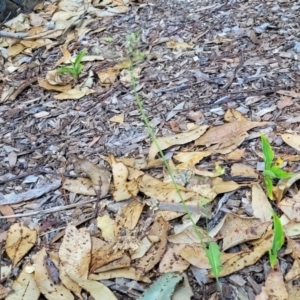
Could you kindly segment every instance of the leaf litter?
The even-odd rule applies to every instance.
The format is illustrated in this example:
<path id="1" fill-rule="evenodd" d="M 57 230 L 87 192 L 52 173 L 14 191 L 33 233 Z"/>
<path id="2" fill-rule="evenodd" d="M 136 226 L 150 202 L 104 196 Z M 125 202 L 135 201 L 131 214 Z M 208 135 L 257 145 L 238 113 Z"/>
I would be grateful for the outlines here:
<path id="1" fill-rule="evenodd" d="M 62 1 L 38 5 L 29 15 L 22 14 L 1 25 L 7 34 L 1 35 L 0 106 L 2 168 L 0 176 L 1 190 L 0 242 L 1 246 L 0 299 L 38 299 L 41 293 L 46 299 L 84 299 L 89 295 L 96 299 L 122 299 L 125 294 L 128 299 L 166 298 L 179 299 L 183 293 L 185 299 L 217 299 L 216 287 L 212 278 L 219 272 L 223 296 L 232 299 L 299 299 L 299 259 L 298 174 L 299 124 L 296 62 L 298 49 L 296 40 L 292 42 L 293 28 L 284 25 L 297 20 L 299 10 L 295 3 L 258 2 L 231 4 L 201 3 L 197 1 L 179 2 L 173 7 L 164 2 L 94 1 Z M 156 145 L 149 140 L 132 93 L 126 37 L 132 31 L 139 31 L 146 58 L 135 66 L 133 73 L 138 83 L 137 90 L 142 96 L 147 114 L 158 137 L 158 143 L 170 163 L 179 189 L 205 242 L 220 246 L 219 269 L 214 270 L 185 211 L 180 198 L 163 165 Z M 284 169 L 294 175 L 290 178 L 277 180 L 273 188 L 274 202 L 268 199 L 262 174 L 260 132 L 266 135 L 276 155 L 284 160 Z M 272 209 L 279 215 L 286 235 L 285 244 L 279 255 L 278 265 L 263 272 L 273 242 Z M 82 50 L 87 50 L 77 78 L 56 71 L 61 67 L 68 67 Z M 231 280 L 230 273 L 242 280 L 240 285 Z M 267 23 L 268 16 L 275 20 L 273 25 Z M 232 20 L 239 20 L 239 28 Z"/>

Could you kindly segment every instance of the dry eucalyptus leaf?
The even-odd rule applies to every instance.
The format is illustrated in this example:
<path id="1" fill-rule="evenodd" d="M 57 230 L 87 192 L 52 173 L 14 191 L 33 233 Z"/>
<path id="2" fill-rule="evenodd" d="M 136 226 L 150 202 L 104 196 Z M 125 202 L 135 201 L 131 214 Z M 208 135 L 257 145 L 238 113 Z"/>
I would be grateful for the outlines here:
<path id="1" fill-rule="evenodd" d="M 95 300 L 99 300 L 103 299 L 108 300 L 117 300 L 117 299 L 111 291 L 103 284 L 97 281 L 92 280 L 84 279 L 78 276 L 78 274 L 70 273 L 69 274 L 70 278 L 80 286 L 80 287 L 89 292 L 89 293 Z"/>
<path id="2" fill-rule="evenodd" d="M 5 249 L 8 256 L 13 262 L 13 265 L 16 265 L 27 253 L 35 244 L 37 240 L 37 232 L 28 228 L 21 223 L 14 223 L 8 231 L 5 245 Z"/>
<path id="3" fill-rule="evenodd" d="M 195 47 L 188 44 L 189 43 L 174 41 L 176 40 L 171 40 L 166 43 L 167 48 L 174 49 L 181 49 L 185 50 L 188 49 L 192 49 Z"/>
<path id="4" fill-rule="evenodd" d="M 202 151 L 200 152 L 180 152 L 174 156 L 174 160 L 175 159 L 183 164 L 179 165 L 183 168 L 185 167 L 189 167 L 193 166 L 201 161 L 203 158 L 211 155 L 211 152 L 209 151 Z"/>
<path id="5" fill-rule="evenodd" d="M 13 282 L 12 289 L 13 287 L 13 292 L 8 295 L 5 299 L 8 300 L 24 300 L 28 299 L 32 300 L 39 299 L 40 293 L 40 291 L 36 283 L 34 278 L 34 274 L 26 271 L 26 268 L 31 266 L 28 264 L 23 267 L 23 268 L 17 279 Z"/>
<path id="6" fill-rule="evenodd" d="M 79 230 L 73 225 L 68 225 L 65 230 L 65 234 L 61 245 L 59 249 L 59 257 L 60 261 L 59 266 L 59 270 L 60 278 L 63 284 L 78 297 L 82 300 L 81 292 L 81 288 L 74 281 L 69 278 L 69 273 L 76 274 L 81 278 L 86 279 L 88 275 L 89 270 L 89 266 L 91 259 L 91 240 L 89 232 L 87 228 L 83 228 Z"/>
<path id="7" fill-rule="evenodd" d="M 224 116 L 224 120 L 231 123 L 231 122 L 240 121 L 244 121 L 248 122 L 247 118 L 240 112 L 236 110 L 232 109 L 228 109 L 230 110 L 227 110 Z"/>
<path id="8" fill-rule="evenodd" d="M 233 181 L 225 181 L 221 178 L 219 177 L 215 177 L 217 178 L 212 178 L 213 188 L 214 192 L 218 193 L 216 194 L 221 194 L 236 190 L 242 186 Z"/>
<path id="9" fill-rule="evenodd" d="M 284 142 L 293 148 L 298 151 L 300 151 L 300 136 L 295 134 L 289 134 L 285 133 L 287 134 L 281 134 L 281 136 Z"/>
<path id="10" fill-rule="evenodd" d="M 164 150 L 172 146 L 177 145 L 182 145 L 188 143 L 197 139 L 202 135 L 204 134 L 208 127 L 208 126 L 205 125 L 201 126 L 195 125 L 194 128 L 189 131 L 182 133 L 170 136 L 162 137 L 157 138 L 157 142 L 160 148 L 160 150 Z M 149 161 L 150 161 L 154 160 L 156 155 L 159 151 L 156 146 L 156 143 L 152 142 L 152 143 L 149 150 Z"/>
<path id="11" fill-rule="evenodd" d="M 119 236 L 121 229 L 126 229 L 133 230 L 136 226 L 143 210 L 145 203 L 141 203 L 143 202 L 136 200 L 138 199 L 134 199 L 133 201 L 128 204 L 124 206 L 120 213 L 117 216 L 115 220 L 114 227 L 114 232 L 115 236 Z"/>
<path id="12" fill-rule="evenodd" d="M 96 196 L 96 194 L 95 190 L 93 186 L 93 182 L 88 178 L 82 178 L 78 177 L 80 178 L 72 179 L 66 178 L 63 183 L 63 188 L 73 193 L 83 195 L 92 196 Z"/>
<path id="13" fill-rule="evenodd" d="M 217 127 L 211 128 L 202 136 L 195 141 L 195 145 L 198 145 L 209 146 L 213 144 L 217 144 L 224 143 L 237 137 L 251 129 L 257 127 L 261 127 L 265 126 L 269 124 L 268 122 L 262 122 L 240 121 L 236 121 L 234 122 L 225 124 Z"/>
<path id="14" fill-rule="evenodd" d="M 256 183 L 252 185 L 252 201 L 251 203 L 253 211 L 253 215 L 257 218 L 258 218 L 263 222 L 270 221 L 272 218 L 272 207 L 265 193 L 261 187 L 258 183 Z"/>
<path id="15" fill-rule="evenodd" d="M 240 163 L 236 163 L 231 166 L 231 176 L 236 176 L 247 177 L 252 178 L 256 180 L 258 179 L 258 175 L 255 171 L 253 167 Z"/>
<path id="16" fill-rule="evenodd" d="M 150 283 L 152 281 L 146 276 L 140 276 L 140 275 L 135 268 L 131 267 L 127 268 L 125 268 L 114 270 L 109 271 L 97 274 L 91 274 L 89 275 L 89 279 L 94 280 L 98 280 L 96 281 L 109 279 L 116 278 L 126 278 L 134 280 L 141 281 L 146 283 Z"/>
<path id="17" fill-rule="evenodd" d="M 36 255 L 34 260 L 35 266 L 35 270 L 34 275 L 35 281 L 41 293 L 49 300 L 74 300 L 74 297 L 70 291 L 61 284 L 56 284 L 51 280 L 50 280 L 49 276 L 44 260 L 47 255 L 45 248 L 42 248 Z"/>
<path id="18" fill-rule="evenodd" d="M 160 217 L 155 220 L 149 231 L 148 236 L 157 236 L 158 241 L 154 243 L 143 257 L 135 260 L 134 266 L 139 274 L 144 275 L 154 267 L 161 259 L 165 252 L 167 244 L 167 236 L 169 225 L 164 219 Z"/>
<path id="19" fill-rule="evenodd" d="M 97 225 L 100 230 L 101 230 L 102 238 L 106 241 L 111 241 L 115 239 L 114 226 L 115 222 L 113 219 L 112 220 L 108 214 L 104 214 L 106 215 L 100 216 L 97 219 Z"/>
<path id="20" fill-rule="evenodd" d="M 300 208 L 300 202 L 298 198 L 299 196 L 292 199 L 293 198 L 286 198 L 281 201 L 278 205 L 278 206 L 285 214 L 290 220 L 294 220 L 298 222 L 300 222 L 300 216 L 299 212 Z"/>
<path id="21" fill-rule="evenodd" d="M 272 248 L 273 236 L 273 231 L 268 231 L 264 237 L 263 237 L 258 245 L 254 247 L 252 251 L 248 252 L 239 253 L 235 256 L 226 261 L 222 266 L 222 269 L 219 275 L 221 277 L 226 276 L 244 268 L 244 267 L 255 264 L 260 258 Z M 209 276 L 213 277 L 213 275 Z"/>
<path id="22" fill-rule="evenodd" d="M 197 197 L 197 193 L 188 190 L 182 186 L 178 185 L 178 189 L 180 190 L 181 198 L 178 194 L 175 188 L 173 183 L 165 183 L 147 174 L 139 177 L 137 183 L 140 191 L 149 197 L 153 197 L 159 201 L 168 202 L 178 203 L 182 201 L 182 198 L 184 201 L 193 197 Z"/>
<path id="23" fill-rule="evenodd" d="M 112 154 L 108 157 L 110 158 L 113 176 L 113 180 L 115 191 L 114 189 L 113 196 L 115 201 L 119 201 L 126 200 L 137 195 L 139 190 L 135 179 L 131 180 L 132 181 L 127 181 L 129 173 L 129 172 L 126 166 L 121 162 L 117 162 Z"/>
<path id="24" fill-rule="evenodd" d="M 264 285 L 262 289 L 269 297 L 269 299 L 276 299 L 280 300 L 289 299 L 289 296 L 284 283 L 282 271 L 278 265 L 273 269 L 271 267 L 269 274 L 268 274 Z"/>
<path id="25" fill-rule="evenodd" d="M 120 258 L 110 262 L 107 264 L 97 269 L 96 271 L 100 273 L 116 269 L 125 268 L 130 267 L 131 265 L 131 259 L 129 255 L 125 254 L 122 254 L 124 255 Z"/>
<path id="26" fill-rule="evenodd" d="M 92 181 L 93 185 L 93 187 L 98 197 L 100 197 L 106 196 L 109 190 L 111 179 L 111 173 L 105 169 L 95 165 L 89 161 L 85 159 L 77 158 L 79 157 L 74 157 L 73 159 L 73 163 L 76 171 L 85 173 L 89 176 Z"/>
<path id="27" fill-rule="evenodd" d="M 180 256 L 180 250 L 184 248 L 186 246 L 183 244 L 180 245 L 175 245 L 171 248 L 168 249 L 162 258 L 159 264 L 159 272 L 161 273 L 176 272 L 180 273 L 184 272 L 189 266 L 191 264 Z"/>

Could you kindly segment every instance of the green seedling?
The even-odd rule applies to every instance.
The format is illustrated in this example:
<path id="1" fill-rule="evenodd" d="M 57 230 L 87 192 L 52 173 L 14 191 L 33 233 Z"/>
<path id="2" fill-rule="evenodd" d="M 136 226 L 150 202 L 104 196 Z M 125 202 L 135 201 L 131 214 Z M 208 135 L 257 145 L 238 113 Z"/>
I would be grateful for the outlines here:
<path id="1" fill-rule="evenodd" d="M 283 245 L 285 240 L 284 235 L 284 231 L 281 222 L 279 218 L 275 213 L 276 212 L 272 211 L 273 217 L 273 227 L 274 229 L 273 242 L 271 250 L 269 250 L 269 257 L 271 268 L 272 266 L 273 269 L 277 262 L 277 258 L 279 250 L 280 250 Z"/>
<path id="2" fill-rule="evenodd" d="M 112 37 L 107 37 L 106 36 L 105 41 L 109 43 L 113 41 Z"/>
<path id="3" fill-rule="evenodd" d="M 156 146 L 165 166 L 176 191 L 180 198 L 184 208 L 188 216 L 192 223 L 193 227 L 201 245 L 205 252 L 212 270 L 212 274 L 216 277 L 217 284 L 221 293 L 221 286 L 219 280 L 219 275 L 221 271 L 221 252 L 218 244 L 214 242 L 210 242 L 208 248 L 203 239 L 202 235 L 197 226 L 182 196 L 179 188 L 176 182 L 172 169 L 169 164 L 164 155 L 157 139 L 151 126 L 148 118 L 145 112 L 141 98 L 137 91 L 137 84 L 136 79 L 134 75 L 133 69 L 133 65 L 143 59 L 144 53 L 139 51 L 138 48 L 140 44 L 140 38 L 138 33 L 132 33 L 126 38 L 127 42 L 127 52 L 128 56 L 131 61 L 131 67 L 129 68 L 131 79 L 131 85 L 133 89 L 135 98 L 143 121 L 153 142 Z M 216 171 L 221 173 L 225 171 L 220 167 L 220 166 L 216 166 Z"/>
<path id="4" fill-rule="evenodd" d="M 273 162 L 275 156 L 270 144 L 267 139 L 265 135 L 261 134 L 262 147 L 264 159 L 264 171 L 263 171 L 265 186 L 266 184 L 267 193 L 268 197 L 272 200 L 273 200 L 273 179 L 278 179 L 289 178 L 293 176 L 293 174 L 285 171 L 275 164 Z"/>
<path id="5" fill-rule="evenodd" d="M 85 55 L 86 55 L 87 51 L 88 50 L 81 50 L 83 51 L 79 52 L 75 60 L 71 65 L 66 67 L 62 67 L 57 70 L 58 73 L 67 73 L 71 75 L 76 79 L 78 79 L 79 76 L 84 67 L 81 63 L 82 60 Z"/>

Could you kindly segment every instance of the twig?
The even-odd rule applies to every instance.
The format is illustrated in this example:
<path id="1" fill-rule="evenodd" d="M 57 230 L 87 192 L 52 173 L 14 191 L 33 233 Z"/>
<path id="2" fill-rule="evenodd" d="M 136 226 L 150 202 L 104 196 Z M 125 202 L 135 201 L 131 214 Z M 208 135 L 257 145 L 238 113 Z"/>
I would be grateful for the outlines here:
<path id="1" fill-rule="evenodd" d="M 93 199 L 83 202 L 81 202 L 64 206 L 61 206 L 52 208 L 45 210 L 41 210 L 27 213 L 4 216 L 0 216 L 0 219 L 4 219 L 15 218 L 26 217 L 41 214 L 47 214 L 64 210 L 66 210 L 80 206 L 98 201 L 99 199 Z M 110 193 L 100 199 L 101 200 L 111 197 Z"/>
<path id="2" fill-rule="evenodd" d="M 28 36 L 28 33 L 26 33 L 20 32 L 16 33 L 5 31 L 0 31 L 0 37 L 5 37 L 10 38 L 21 39 Z"/>

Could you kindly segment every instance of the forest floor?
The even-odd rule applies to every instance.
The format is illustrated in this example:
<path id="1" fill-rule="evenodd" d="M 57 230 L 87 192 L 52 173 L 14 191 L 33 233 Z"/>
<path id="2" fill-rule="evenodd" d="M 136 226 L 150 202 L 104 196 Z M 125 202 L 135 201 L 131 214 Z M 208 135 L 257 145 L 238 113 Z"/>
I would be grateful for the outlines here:
<path id="1" fill-rule="evenodd" d="M 42 268 L 44 258 L 48 257 L 53 270 L 59 270 L 60 280 L 47 275 L 48 281 L 86 299 L 98 299 L 87 286 L 87 281 L 101 282 L 113 292 L 112 299 L 137 299 L 149 288 L 149 284 L 169 272 L 189 279 L 178 285 L 184 289 L 183 297 L 176 288 L 172 299 L 218 299 L 220 295 L 215 279 L 208 277 L 211 267 L 201 249 L 202 245 L 193 232 L 193 227 L 174 191 L 166 170 L 153 149 L 151 138 L 141 116 L 137 96 L 142 100 L 145 113 L 157 138 L 175 136 L 177 141 L 161 139 L 162 147 L 186 198 L 195 221 L 206 242 L 216 240 L 222 252 L 221 282 L 223 299 L 288 299 L 299 299 L 299 269 L 300 245 L 297 241 L 300 218 L 296 213 L 299 205 L 297 178 L 299 170 L 300 76 L 300 45 L 299 34 L 300 3 L 293 1 L 193 1 L 165 0 L 133 1 L 62 1 L 40 3 L 32 14 L 19 16 L 2 25 L 0 37 L 0 192 L 1 293 L 10 300 L 19 288 L 16 280 L 28 265 Z M 285 171 L 295 174 L 291 183 L 283 182 L 273 188 L 275 201 L 268 199 L 263 174 L 264 167 L 260 133 L 264 133 Z M 272 229 L 272 209 L 278 214 L 285 229 L 285 243 L 278 255 L 278 265 L 271 270 L 268 252 L 272 245 L 267 238 Z M 83 69 L 77 78 L 56 72 L 59 67 L 66 66 L 83 50 L 88 51 L 82 60 Z M 63 249 L 74 249 L 80 279 L 70 276 L 77 286 L 70 287 L 62 273 L 72 271 L 63 267 L 71 263 Z M 49 299 L 53 287 L 40 282 L 32 270 L 29 282 L 37 282 L 35 299 Z M 128 59 L 135 50 L 142 55 L 129 71 Z M 74 233 L 74 245 L 70 246 L 63 232 Z M 147 237 L 148 252 L 136 254 Z M 205 200 L 204 211 L 193 193 L 198 193 Z M 87 237 L 91 247 L 85 250 L 80 242 Z M 94 179 L 108 180 L 108 189 Z M 30 242 L 22 235 L 25 229 L 32 238 Z M 117 184 L 118 176 L 123 178 L 121 192 Z M 9 37 L 3 36 L 3 31 L 14 33 Z M 69 294 L 58 299 L 73 299 Z M 132 73 L 138 85 L 133 87 Z M 284 192 L 277 194 L 283 184 Z"/>

